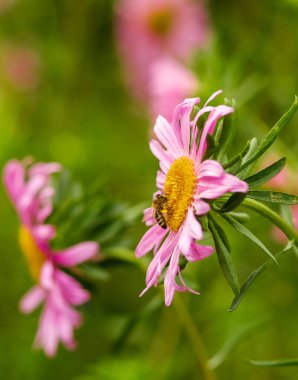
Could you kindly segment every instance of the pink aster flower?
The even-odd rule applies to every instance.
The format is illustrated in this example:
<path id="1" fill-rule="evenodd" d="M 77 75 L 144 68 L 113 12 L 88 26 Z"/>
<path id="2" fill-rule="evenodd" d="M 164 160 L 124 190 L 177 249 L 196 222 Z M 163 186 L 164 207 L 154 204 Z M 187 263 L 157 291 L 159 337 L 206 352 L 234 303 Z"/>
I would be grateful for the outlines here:
<path id="1" fill-rule="evenodd" d="M 144 211 L 144 221 L 150 228 L 143 237 L 136 249 L 136 256 L 141 257 L 153 249 L 154 257 L 148 268 L 146 278 L 146 287 L 142 294 L 153 286 L 157 286 L 160 276 L 165 272 L 164 282 L 165 294 L 165 302 L 167 306 L 171 304 L 175 291 L 187 291 L 196 292 L 188 287 L 182 277 L 179 262 L 181 256 L 192 262 L 204 259 L 212 253 L 213 247 L 200 245 L 196 242 L 203 238 L 203 231 L 197 217 L 204 215 L 210 210 L 208 200 L 213 200 L 229 192 L 248 192 L 248 186 L 245 182 L 234 176 L 225 172 L 220 163 L 213 160 L 202 160 L 206 149 L 206 139 L 208 134 L 212 134 L 220 118 L 233 112 L 233 108 L 223 105 L 212 107 L 208 103 L 222 91 L 218 91 L 210 97 L 206 104 L 197 113 L 193 120 L 191 117 L 194 106 L 200 102 L 199 98 L 187 99 L 176 107 L 171 125 L 165 118 L 158 116 L 154 129 L 157 139 L 153 139 L 150 143 L 151 152 L 160 160 L 160 169 L 157 174 L 156 184 L 158 190 L 154 197 L 152 206 Z M 199 131 L 196 125 L 199 119 L 207 114 L 208 116 L 199 138 Z"/>
<path id="2" fill-rule="evenodd" d="M 198 81 L 193 72 L 177 61 L 169 57 L 157 60 L 152 66 L 149 75 L 149 107 L 151 111 L 152 117 L 155 120 L 158 115 L 163 115 L 166 119 L 170 119 L 177 104 L 181 102 L 190 95 L 195 93 L 198 88 Z"/>
<path id="3" fill-rule="evenodd" d="M 73 307 L 85 303 L 90 297 L 88 292 L 83 288 L 79 282 L 63 271 L 63 268 L 70 268 L 93 257 L 98 251 L 98 244 L 93 242 L 84 242 L 62 250 L 54 251 L 49 244 L 55 236 L 55 229 L 53 225 L 44 223 L 52 211 L 52 199 L 55 191 L 51 183 L 51 176 L 62 168 L 56 163 L 38 163 L 31 166 L 25 163 L 14 160 L 8 163 L 4 170 L 4 184 L 19 217 L 21 225 L 19 235 L 20 244 L 30 270 L 31 275 L 35 282 L 35 286 L 23 297 L 20 303 L 20 310 L 25 313 L 30 313 L 43 302 L 44 308 L 40 320 L 34 346 L 43 348 L 47 356 L 55 356 L 60 340 L 68 349 L 74 349 L 76 345 L 73 335 L 73 330 L 79 326 L 82 320 L 81 314 Z"/>
<path id="4" fill-rule="evenodd" d="M 134 95 L 146 102 L 150 91 L 150 79 L 149 74 L 152 65 L 157 60 L 165 56 L 168 56 L 181 62 L 187 62 L 195 51 L 203 46 L 207 41 L 210 33 L 204 1 L 182 0 L 120 0 L 117 9 L 118 18 L 117 27 L 117 41 L 128 81 L 129 85 Z"/>

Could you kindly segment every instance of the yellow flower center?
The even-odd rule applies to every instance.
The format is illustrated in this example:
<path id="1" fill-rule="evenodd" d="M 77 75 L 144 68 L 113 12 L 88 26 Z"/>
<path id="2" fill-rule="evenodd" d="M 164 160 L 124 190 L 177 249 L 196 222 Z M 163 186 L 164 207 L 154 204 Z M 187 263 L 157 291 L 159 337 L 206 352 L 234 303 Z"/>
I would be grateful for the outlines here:
<path id="1" fill-rule="evenodd" d="M 161 36 L 166 36 L 169 32 L 171 29 L 173 22 L 173 15 L 171 10 L 165 9 L 160 9 L 151 14 L 148 20 L 149 27 L 156 35 Z"/>
<path id="2" fill-rule="evenodd" d="M 178 230 L 185 219 L 188 208 L 192 202 L 196 183 L 196 179 L 193 160 L 188 157 L 182 157 L 175 160 L 171 166 L 166 176 L 164 188 L 164 194 L 167 199 L 167 202 L 165 208 L 165 218 L 170 229 L 176 232 Z"/>
<path id="3" fill-rule="evenodd" d="M 34 238 L 31 233 L 29 229 L 21 225 L 19 232 L 19 243 L 28 264 L 31 275 L 36 282 L 39 282 L 40 272 L 43 265 L 45 261 L 45 256 L 43 252 L 39 249 Z"/>

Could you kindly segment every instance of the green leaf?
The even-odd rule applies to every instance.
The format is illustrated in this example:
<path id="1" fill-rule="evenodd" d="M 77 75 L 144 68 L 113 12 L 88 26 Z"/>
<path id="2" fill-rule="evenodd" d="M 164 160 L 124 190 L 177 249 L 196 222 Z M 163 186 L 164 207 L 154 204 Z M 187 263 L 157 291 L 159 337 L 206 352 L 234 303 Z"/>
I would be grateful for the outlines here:
<path id="1" fill-rule="evenodd" d="M 298 196 L 292 195 L 287 193 L 272 191 L 262 190 L 258 190 L 260 191 L 250 191 L 247 193 L 247 197 L 250 198 L 265 202 L 275 203 L 280 204 L 284 204 L 291 205 L 298 204 Z"/>
<path id="2" fill-rule="evenodd" d="M 230 166 L 234 166 L 231 171 L 236 171 L 239 166 L 240 168 L 240 166 L 242 162 L 242 158 L 246 155 L 249 150 L 250 146 L 250 141 L 248 141 L 242 152 L 237 154 L 237 155 L 224 164 L 223 163 L 223 168 L 226 169 L 232 167 Z M 236 162 L 237 164 L 236 169 L 235 166 Z"/>
<path id="3" fill-rule="evenodd" d="M 213 152 L 214 153 L 216 148 L 216 144 L 214 138 L 211 134 L 207 134 L 206 140 L 207 146 L 206 145 L 206 150 L 203 157 L 203 161 L 207 159 L 212 156 Z"/>
<path id="4" fill-rule="evenodd" d="M 250 215 L 246 213 L 242 212 L 230 212 L 229 215 L 231 216 L 239 222 L 243 224 L 248 222 L 250 219 Z"/>
<path id="5" fill-rule="evenodd" d="M 246 193 L 241 193 L 236 192 L 231 196 L 221 208 L 215 207 L 214 208 L 217 212 L 222 213 L 230 212 L 240 205 L 245 198 L 246 197 Z"/>
<path id="6" fill-rule="evenodd" d="M 298 358 L 292 358 L 294 359 L 290 359 L 272 360 L 266 360 L 262 361 L 247 359 L 247 361 L 251 364 L 256 366 L 275 367 L 297 366 L 298 366 Z"/>
<path id="7" fill-rule="evenodd" d="M 226 214 L 221 214 L 221 217 L 225 219 L 233 228 L 245 236 L 261 248 L 275 263 L 278 267 L 278 264 L 274 256 L 264 244 L 248 229 L 231 216 Z"/>
<path id="8" fill-rule="evenodd" d="M 215 228 L 216 228 L 218 234 L 220 238 L 223 242 L 223 243 L 227 249 L 230 254 L 231 251 L 231 246 L 227 236 L 225 232 L 221 226 L 219 225 L 215 219 L 211 217 Z"/>
<path id="9" fill-rule="evenodd" d="M 252 157 L 241 165 L 241 166 L 238 170 L 238 172 L 240 172 L 255 161 L 267 151 L 269 147 L 273 144 L 276 139 L 281 131 L 285 126 L 292 118 L 296 112 L 298 107 L 298 99 L 296 95 L 295 98 L 294 102 L 290 108 L 277 122 L 270 130 L 268 134 L 265 137 Z"/>
<path id="10" fill-rule="evenodd" d="M 219 145 L 220 149 L 216 152 L 215 157 L 219 162 L 221 162 L 224 156 L 227 149 L 231 143 L 234 136 L 235 128 L 234 121 L 235 115 L 233 114 L 226 117 L 225 118 L 224 117 L 222 130 L 219 141 Z"/>
<path id="11" fill-rule="evenodd" d="M 240 174 L 239 169 L 244 163 L 245 163 L 254 155 L 257 150 L 258 146 L 258 141 L 254 136 L 248 143 L 248 148 L 246 153 L 243 157 L 241 165 L 236 168 L 236 170 L 234 170 L 232 174 L 237 174 L 238 177 L 242 179 L 248 176 L 254 166 L 254 163 L 251 164 L 246 167 Z"/>
<path id="12" fill-rule="evenodd" d="M 264 204 L 253 199 L 246 198 L 241 205 L 244 207 L 250 209 L 256 212 L 272 222 L 287 236 L 289 240 L 293 240 L 298 249 L 298 234 L 295 228 L 290 224 L 286 222 L 283 218 L 270 208 Z"/>
<path id="13" fill-rule="evenodd" d="M 228 250 L 220 236 L 213 222 L 213 218 L 209 215 L 209 228 L 212 234 L 214 241 L 216 249 L 218 260 L 224 275 L 228 283 L 232 289 L 235 295 L 238 295 L 240 286 L 238 276 L 230 254 Z"/>
<path id="14" fill-rule="evenodd" d="M 259 276 L 268 266 L 272 264 L 272 261 L 273 260 L 269 259 L 253 272 L 250 275 L 247 279 L 242 285 L 239 293 L 234 299 L 228 311 L 230 312 L 235 310 L 239 305 L 243 299 L 248 290 L 253 283 Z M 290 251 L 293 245 L 293 242 L 289 242 L 287 246 L 282 251 L 275 255 L 275 259 L 279 258 L 282 255 Z"/>
<path id="15" fill-rule="evenodd" d="M 245 179 L 251 189 L 252 188 L 257 187 L 267 182 L 271 179 L 275 177 L 284 167 L 286 163 L 286 157 L 283 157 L 283 158 L 277 161 L 268 167 L 253 175 Z"/>

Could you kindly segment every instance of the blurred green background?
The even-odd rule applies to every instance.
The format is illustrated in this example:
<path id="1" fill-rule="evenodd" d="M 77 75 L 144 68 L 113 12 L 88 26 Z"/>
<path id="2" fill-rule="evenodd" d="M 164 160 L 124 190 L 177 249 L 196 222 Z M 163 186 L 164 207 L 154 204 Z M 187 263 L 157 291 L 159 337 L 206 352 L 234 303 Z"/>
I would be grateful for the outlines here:
<path id="1" fill-rule="evenodd" d="M 85 323 L 76 334 L 79 344 L 78 350 L 72 353 L 60 348 L 57 358 L 49 360 L 40 352 L 34 352 L 31 347 L 40 312 L 25 316 L 18 312 L 18 301 L 32 283 L 16 240 L 18 222 L 2 186 L 0 192 L 1 225 L 0 232 L 1 245 L 0 286 L 0 379 L 25 379 L 115 379 L 200 379 L 195 350 L 179 316 L 179 300 L 183 300 L 189 310 L 192 322 L 202 335 L 208 357 L 212 357 L 227 341 L 242 333 L 243 337 L 216 372 L 218 379 L 297 380 L 297 368 L 260 368 L 252 366 L 245 359 L 278 359 L 298 356 L 298 334 L 297 325 L 298 299 L 297 257 L 285 255 L 278 270 L 272 266 L 258 279 L 238 309 L 232 313 L 227 312 L 233 296 L 221 272 L 215 255 L 200 263 L 188 266 L 186 273 L 201 292 L 201 296 L 184 295 L 168 309 L 163 306 L 161 293 L 154 289 L 141 299 L 137 297 L 144 285 L 144 272 L 132 266 L 115 266 L 108 281 L 98 283 L 92 301 L 83 308 Z M 88 186 L 95 178 L 107 183 L 111 198 L 136 203 L 144 200 L 149 204 L 154 188 L 157 163 L 148 148 L 150 122 L 144 106 L 139 104 L 127 93 L 121 73 L 121 63 L 116 51 L 114 34 L 115 0 L 87 0 L 80 2 L 68 0 L 18 0 L 4 11 L 0 1 L 0 151 L 1 169 L 7 160 L 31 155 L 41 161 L 59 161 Z M 298 0 L 231 1 L 210 0 L 207 4 L 213 29 L 213 40 L 207 51 L 198 54 L 192 64 L 201 81 L 201 98 L 205 99 L 214 91 L 222 87 L 227 98 L 236 98 L 238 126 L 235 145 L 254 135 L 261 136 L 289 107 L 297 91 L 298 33 Z M 233 256 L 242 281 L 259 265 L 266 260 L 265 254 L 227 228 L 233 242 Z M 35 68 L 31 85 L 24 83 L 19 88 L 5 71 L 5 53 L 15 49 L 26 49 Z M 292 167 L 296 165 L 298 141 L 297 115 L 282 134 L 281 141 L 274 146 L 283 154 L 288 154 Z M 271 239 L 269 224 L 256 218 L 251 223 L 251 227 L 276 253 L 279 248 Z M 145 229 L 140 223 L 130 233 L 136 245 Z"/>

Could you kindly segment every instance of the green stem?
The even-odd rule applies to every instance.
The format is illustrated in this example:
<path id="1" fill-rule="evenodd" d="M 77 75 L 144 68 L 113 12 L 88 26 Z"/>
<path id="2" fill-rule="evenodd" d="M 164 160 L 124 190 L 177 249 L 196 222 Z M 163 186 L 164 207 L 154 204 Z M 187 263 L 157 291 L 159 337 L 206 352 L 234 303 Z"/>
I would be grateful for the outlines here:
<path id="1" fill-rule="evenodd" d="M 183 326 L 190 342 L 193 348 L 194 353 L 197 361 L 198 367 L 202 377 L 202 380 L 215 380 L 215 376 L 214 372 L 208 365 L 208 359 L 202 338 L 189 312 L 181 298 L 176 294 L 173 306 L 182 326 Z M 142 271 L 146 272 L 147 268 L 147 263 L 143 260 L 136 259 L 131 251 L 126 249 L 117 248 L 109 252 L 108 258 L 120 259 L 132 264 L 136 264 Z M 162 291 L 162 287 L 158 287 L 159 290 Z"/>
<path id="2" fill-rule="evenodd" d="M 293 240 L 297 245 L 298 242 L 298 235 L 297 231 L 274 211 L 270 208 L 262 203 L 259 202 L 255 200 L 248 198 L 246 198 L 242 203 L 241 205 L 256 212 L 270 220 L 272 222 L 287 236 L 289 240 Z"/>
<path id="3" fill-rule="evenodd" d="M 193 347 L 194 353 L 196 357 L 199 369 L 203 380 L 214 380 L 216 379 L 214 371 L 209 367 L 208 363 L 208 359 L 203 341 L 201 336 L 189 312 L 184 303 L 179 295 L 176 295 L 175 300 L 173 303 L 173 307 L 175 307 L 176 312 L 188 336 L 189 340 Z"/>

